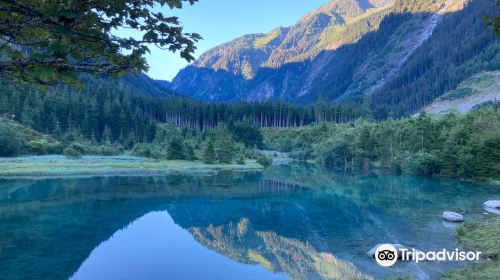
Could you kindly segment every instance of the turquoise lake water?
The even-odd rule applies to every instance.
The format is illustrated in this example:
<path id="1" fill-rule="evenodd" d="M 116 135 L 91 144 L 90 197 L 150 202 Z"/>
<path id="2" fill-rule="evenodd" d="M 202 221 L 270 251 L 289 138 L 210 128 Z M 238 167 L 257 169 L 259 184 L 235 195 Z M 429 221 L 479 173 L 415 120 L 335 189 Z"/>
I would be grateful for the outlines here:
<path id="1" fill-rule="evenodd" d="M 412 275 L 419 279 L 437 279 L 442 272 L 462 265 L 455 263 L 399 263 L 390 268 L 381 268 L 365 253 L 378 243 L 401 243 L 424 251 L 456 248 L 454 226 L 443 223 L 440 217 L 443 211 L 466 210 L 466 221 L 486 219 L 482 207 L 483 201 L 500 198 L 500 188 L 456 181 L 394 176 L 356 176 L 339 174 L 328 168 L 309 165 L 279 165 L 270 167 L 264 174 L 223 174 L 213 177 L 117 177 L 26 179 L 0 179 L 0 279 L 287 279 L 291 278 L 326 279 L 361 279 L 369 277 L 380 279 L 396 275 Z"/>

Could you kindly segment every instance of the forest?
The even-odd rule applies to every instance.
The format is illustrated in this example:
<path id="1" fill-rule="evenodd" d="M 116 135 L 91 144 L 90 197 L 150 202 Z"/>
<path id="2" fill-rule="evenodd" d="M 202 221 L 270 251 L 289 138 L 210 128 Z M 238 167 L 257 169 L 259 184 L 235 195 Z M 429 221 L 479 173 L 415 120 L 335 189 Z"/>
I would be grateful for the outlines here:
<path id="1" fill-rule="evenodd" d="M 153 97 L 138 93 L 118 82 L 87 78 L 87 86 L 82 88 L 60 85 L 46 92 L 30 87 L 5 83 L 0 88 L 0 113 L 2 117 L 0 136 L 1 156 L 60 154 L 76 157 L 86 154 L 108 155 L 119 154 L 126 151 L 135 155 L 167 160 L 197 160 L 209 163 L 241 163 L 248 159 L 256 159 L 264 165 L 270 164 L 271 160 L 262 155 L 258 150 L 270 150 L 288 153 L 293 160 L 309 161 L 335 165 L 340 171 L 351 172 L 379 168 L 398 173 L 423 176 L 438 176 L 485 180 L 500 178 L 500 167 L 498 163 L 500 147 L 500 115 L 498 103 L 480 107 L 466 115 L 451 113 L 444 116 L 421 115 L 399 119 L 388 119 L 382 122 L 371 119 L 367 109 L 343 104 L 331 105 L 321 103 L 308 107 L 298 107 L 282 102 L 240 103 L 206 103 L 173 96 Z"/>
<path id="2" fill-rule="evenodd" d="M 41 91 L 35 87 L 6 82 L 0 83 L 0 114 L 6 119 L 13 121 L 58 140 L 65 139 L 69 134 L 73 138 L 80 138 L 84 141 L 103 144 L 110 143 L 117 144 L 126 149 L 131 149 L 137 144 L 151 143 L 158 139 L 157 134 L 170 124 L 176 127 L 178 131 L 189 131 L 194 135 L 202 135 L 214 130 L 223 122 L 234 129 L 234 124 L 242 123 L 260 127 L 295 127 L 326 122 L 350 122 L 364 115 L 363 110 L 353 105 L 329 105 L 323 103 L 310 107 L 297 107 L 281 101 L 252 103 L 232 103 L 226 104 L 206 103 L 188 98 L 166 95 L 162 97 L 143 94 L 119 81 L 97 79 L 85 76 L 85 86 L 81 87 L 66 85 L 53 86 L 49 91 Z M 4 150 L 3 155 L 16 155 L 21 152 L 8 152 Z"/>
<path id="3" fill-rule="evenodd" d="M 429 177 L 436 176 L 484 180 L 500 178 L 500 134 L 500 113 L 498 104 L 488 104 L 480 107 L 465 115 L 452 112 L 443 116 L 433 116 L 422 113 L 417 116 L 398 120 L 390 119 L 378 123 L 359 119 L 352 123 L 340 124 L 325 124 L 294 129 L 264 129 L 264 144 L 270 149 L 290 153 L 293 158 L 301 160 L 312 160 L 325 164 L 332 164 L 342 170 L 369 170 L 375 167 L 386 169 L 392 172 Z"/>
<path id="4" fill-rule="evenodd" d="M 339 55 L 348 57 L 346 64 L 337 59 L 325 69 L 331 74 L 315 89 L 318 94 L 309 106 L 300 106 L 281 99 L 257 102 L 210 103 L 176 95 L 149 78 L 147 86 L 138 78 L 119 79 L 104 78 L 98 75 L 102 65 L 90 65 L 86 72 L 80 69 L 88 62 L 73 65 L 74 61 L 60 57 L 74 69 L 73 73 L 66 73 L 65 67 L 50 69 L 50 57 L 62 55 L 57 51 L 38 48 L 33 67 L 24 69 L 21 76 L 16 76 L 19 69 L 3 69 L 9 74 L 14 75 L 16 79 L 0 78 L 0 156 L 64 154 L 70 157 L 79 157 L 86 154 L 109 155 L 127 153 L 163 160 L 197 160 L 209 163 L 242 163 L 247 159 L 255 159 L 264 165 L 270 164 L 271 159 L 263 156 L 260 150 L 269 150 L 286 153 L 293 159 L 334 165 L 345 172 L 380 168 L 411 175 L 456 177 L 485 180 L 499 178 L 499 122 L 498 103 L 479 108 L 466 115 L 452 113 L 440 117 L 423 114 L 411 116 L 442 93 L 455 88 L 460 81 L 479 71 L 497 69 L 499 64 L 498 40 L 480 19 L 491 6 L 487 3 L 474 3 L 463 11 L 445 16 L 429 40 L 411 56 L 396 76 L 381 89 L 383 94 L 352 96 L 333 102 L 336 93 L 345 91 L 362 57 L 371 55 L 364 50 L 381 47 L 392 32 L 376 32 L 366 36 L 354 45 L 339 50 Z M 133 58 L 136 63 L 121 65 L 124 58 L 118 51 L 107 58 L 116 63 L 116 71 L 130 73 L 134 70 L 143 71 L 147 64 L 138 56 Z M 379 30 L 393 30 L 409 17 L 404 8 L 396 6 L 400 13 L 384 18 Z M 189 61 L 198 37 L 195 33 L 185 38 L 178 34 L 180 40 L 188 43 L 180 48 Z M 11 24 L 31 30 L 39 30 L 39 25 L 28 25 L 21 20 Z M 131 44 L 142 54 L 143 40 L 122 45 L 125 49 Z M 18 33 L 19 44 L 25 43 L 29 49 L 31 38 Z M 50 25 L 45 28 L 61 37 L 68 34 Z M 19 49 L 11 48 L 13 62 L 19 59 Z M 431 5 L 435 1 L 420 1 L 423 6 Z M 99 51 L 101 47 L 93 46 L 94 51 Z M 460 46 L 456 48 L 446 48 L 452 45 Z M 380 14 L 376 22 L 383 19 Z M 12 29 L 3 28 L 4 33 Z"/>

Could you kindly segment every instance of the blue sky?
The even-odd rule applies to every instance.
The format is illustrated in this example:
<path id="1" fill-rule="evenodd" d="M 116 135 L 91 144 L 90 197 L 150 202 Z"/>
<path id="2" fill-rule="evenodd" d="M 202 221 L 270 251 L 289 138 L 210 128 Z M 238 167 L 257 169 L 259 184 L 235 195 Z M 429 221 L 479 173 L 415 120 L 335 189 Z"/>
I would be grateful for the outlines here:
<path id="1" fill-rule="evenodd" d="M 319 7 L 328 0 L 201 0 L 193 6 L 187 5 L 181 10 L 171 10 L 167 7 L 162 8 L 165 14 L 178 16 L 182 22 L 186 32 L 197 32 L 205 38 L 197 44 L 198 49 L 196 54 L 196 58 L 205 51 L 220 44 L 249 33 L 266 33 L 279 26 L 288 26 L 293 24 L 305 14 Z M 151 47 L 151 54 L 147 56 L 150 67 L 148 75 L 155 79 L 171 80 L 179 70 L 188 65 L 176 54 Z"/>

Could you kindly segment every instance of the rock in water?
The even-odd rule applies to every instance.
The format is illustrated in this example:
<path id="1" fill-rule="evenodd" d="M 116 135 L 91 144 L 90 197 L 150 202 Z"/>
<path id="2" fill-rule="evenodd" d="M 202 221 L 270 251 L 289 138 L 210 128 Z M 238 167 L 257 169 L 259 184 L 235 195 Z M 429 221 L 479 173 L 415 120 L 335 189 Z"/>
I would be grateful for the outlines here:
<path id="1" fill-rule="evenodd" d="M 500 208 L 484 208 L 484 210 L 490 213 L 491 213 L 495 214 L 500 215 Z"/>
<path id="2" fill-rule="evenodd" d="M 384 244 L 377 244 L 376 246 L 371 249 L 371 250 L 367 252 L 367 255 L 372 258 L 375 258 L 375 254 L 378 248 L 379 247 Z M 400 250 L 406 249 L 407 250 L 412 250 L 401 244 L 390 244 L 393 246 L 399 251 Z"/>
<path id="3" fill-rule="evenodd" d="M 493 208 L 500 209 L 500 200 L 489 200 L 491 201 L 486 201 L 483 205 L 484 208 Z"/>
<path id="4" fill-rule="evenodd" d="M 453 212 L 444 212 L 442 216 L 443 220 L 447 221 L 448 222 L 462 222 L 464 221 L 464 217 L 460 214 Z"/>

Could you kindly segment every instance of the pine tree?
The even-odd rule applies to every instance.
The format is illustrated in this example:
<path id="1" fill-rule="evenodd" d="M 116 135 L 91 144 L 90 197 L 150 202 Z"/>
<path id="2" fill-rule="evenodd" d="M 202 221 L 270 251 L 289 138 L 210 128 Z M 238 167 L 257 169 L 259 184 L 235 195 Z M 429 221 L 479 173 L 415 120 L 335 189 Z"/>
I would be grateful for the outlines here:
<path id="1" fill-rule="evenodd" d="M 195 154 L 193 145 L 190 143 L 185 143 L 184 146 L 184 158 L 187 160 L 192 161 L 196 160 L 196 156 Z"/>
<path id="2" fill-rule="evenodd" d="M 207 140 L 203 154 L 203 157 L 204 163 L 208 164 L 212 164 L 215 162 L 216 158 L 214 143 L 213 137 L 211 137 Z"/>
<path id="3" fill-rule="evenodd" d="M 169 142 L 167 149 L 167 158 L 170 160 L 183 160 L 185 159 L 185 155 L 181 139 L 178 137 L 173 137 Z"/>
<path id="4" fill-rule="evenodd" d="M 234 157 L 234 145 L 233 140 L 225 124 L 220 124 L 217 128 L 215 134 L 215 149 L 217 158 L 219 162 L 224 164 L 228 164 L 232 162 Z"/>
<path id="5" fill-rule="evenodd" d="M 441 156 L 441 164 L 442 168 L 441 171 L 441 175 L 446 176 L 453 177 L 457 175 L 459 162 L 458 153 L 459 147 L 454 139 L 453 135 L 445 141 Z"/>
<path id="6" fill-rule="evenodd" d="M 102 137 L 102 141 L 107 145 L 110 145 L 111 143 L 111 133 L 109 127 L 105 126 Z"/>
<path id="7" fill-rule="evenodd" d="M 476 159 L 475 167 L 478 175 L 482 178 L 498 178 L 500 175 L 500 166 L 499 162 L 500 156 L 500 136 L 496 136 L 489 139 L 484 140 L 479 147 L 478 152 Z"/>

